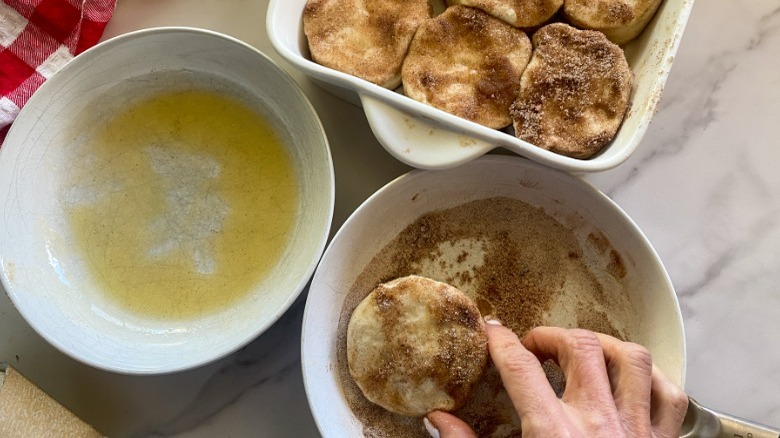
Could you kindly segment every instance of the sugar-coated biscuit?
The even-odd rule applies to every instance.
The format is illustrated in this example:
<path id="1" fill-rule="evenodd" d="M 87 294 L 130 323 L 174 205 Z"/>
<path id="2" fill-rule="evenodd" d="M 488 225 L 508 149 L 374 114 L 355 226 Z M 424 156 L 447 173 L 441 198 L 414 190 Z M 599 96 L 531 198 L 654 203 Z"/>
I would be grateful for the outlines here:
<path id="1" fill-rule="evenodd" d="M 598 152 L 612 140 L 621 124 L 629 103 L 633 76 L 621 48 L 610 41 L 599 31 L 579 30 L 562 22 L 545 26 L 533 35 L 534 53 L 521 79 L 519 96 L 512 105 L 511 110 L 516 136 L 537 146 L 564 155 L 576 158 L 589 158 Z"/>
<path id="2" fill-rule="evenodd" d="M 387 88 L 396 88 L 400 83 L 400 70 L 410 42 L 419 25 L 432 16 L 433 10 L 428 0 L 308 0 L 303 13 L 303 25 L 312 59 L 317 63 L 366 80 Z"/>
<path id="3" fill-rule="evenodd" d="M 524 32 L 505 23 L 480 10 L 463 6 L 452 6 L 443 13 L 421 25 L 410 46 L 402 71 L 404 91 L 407 96 L 455 115 L 492 128 L 503 128 L 511 123 L 509 107 L 518 94 L 521 74 L 530 59 L 531 49 L 530 40 Z"/>
<path id="4" fill-rule="evenodd" d="M 447 0 L 448 5 L 460 5 L 472 7 L 480 9 L 516 27 L 525 29 L 537 27 L 549 21 L 563 5 L 564 0 Z"/>
<path id="5" fill-rule="evenodd" d="M 390 411 L 409 416 L 421 416 L 433 410 L 453 411 L 465 403 L 475 382 L 480 378 L 487 361 L 487 342 L 483 322 L 475 303 L 462 292 L 450 285 L 419 276 L 407 276 L 377 286 L 356 308 L 351 316 L 347 331 L 347 358 L 350 374 L 368 400 Z"/>
<path id="6" fill-rule="evenodd" d="M 602 31 L 615 44 L 624 44 L 636 38 L 644 29 L 659 7 L 661 0 L 564 0 L 563 13 L 570 23 L 580 28 Z"/>

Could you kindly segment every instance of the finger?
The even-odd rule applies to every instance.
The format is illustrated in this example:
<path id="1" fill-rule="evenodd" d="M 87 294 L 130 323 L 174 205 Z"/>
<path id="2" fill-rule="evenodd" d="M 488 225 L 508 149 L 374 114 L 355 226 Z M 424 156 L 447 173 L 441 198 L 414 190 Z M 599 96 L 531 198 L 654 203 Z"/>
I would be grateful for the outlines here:
<path id="1" fill-rule="evenodd" d="M 611 336 L 597 333 L 596 335 L 601 343 L 607 367 L 608 375 L 611 385 L 615 404 L 624 424 L 628 424 L 635 436 L 650 436 L 651 432 L 650 414 L 651 404 L 651 379 L 653 366 L 651 353 L 643 346 L 633 343 L 621 341 Z"/>
<path id="2" fill-rule="evenodd" d="M 566 329 L 555 327 L 538 327 L 531 330 L 523 340 L 523 345 L 541 360 L 553 359 L 558 363 L 562 370 L 566 379 L 566 387 L 562 398 L 564 402 L 579 406 L 608 406 L 616 414 L 609 381 L 606 370 L 604 354 L 599 340 L 593 332 L 579 329 Z"/>
<path id="3" fill-rule="evenodd" d="M 660 438 L 667 438 L 678 437 L 688 406 L 688 398 L 684 391 L 675 384 L 667 377 L 655 366 L 653 366 L 652 375 L 651 410 L 651 421 L 652 427 L 655 437 Z"/>
<path id="4" fill-rule="evenodd" d="M 502 326 L 496 321 L 488 320 L 485 325 L 487 334 L 490 355 L 501 376 L 504 386 L 524 425 L 524 429 L 533 425 L 542 426 L 562 417 L 563 413 L 561 406 L 536 356 L 527 350 L 512 331 Z"/>
<path id="5" fill-rule="evenodd" d="M 428 414 L 424 419 L 424 424 L 430 435 L 434 438 L 476 438 L 474 431 L 463 421 L 451 414 L 440 411 L 435 411 Z"/>

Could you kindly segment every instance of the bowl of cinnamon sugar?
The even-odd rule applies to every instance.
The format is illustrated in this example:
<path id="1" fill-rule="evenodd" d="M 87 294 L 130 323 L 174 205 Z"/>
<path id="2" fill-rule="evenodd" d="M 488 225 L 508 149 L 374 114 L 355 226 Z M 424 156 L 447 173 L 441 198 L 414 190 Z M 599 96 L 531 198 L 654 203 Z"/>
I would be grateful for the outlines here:
<path id="1" fill-rule="evenodd" d="M 685 374 L 685 343 L 681 314 L 675 292 L 661 260 L 639 228 L 614 202 L 578 177 L 518 157 L 489 155 L 450 170 L 415 170 L 389 183 L 364 202 L 343 225 L 328 247 L 316 271 L 308 295 L 302 332 L 302 365 L 307 398 L 321 434 L 327 437 L 428 437 L 420 418 L 394 414 L 367 400 L 351 376 L 347 356 L 347 329 L 353 309 L 378 285 L 413 274 L 452 285 L 472 299 L 483 316 L 492 315 L 520 335 L 538 325 L 586 328 L 647 346 L 657 365 L 676 383 L 682 386 Z M 520 428 L 496 370 L 489 363 L 465 403 L 454 413 L 472 426 L 479 436 L 518 436 Z M 553 368 L 547 374 L 554 386 L 562 384 Z"/>
<path id="2" fill-rule="evenodd" d="M 603 171 L 621 164 L 636 150 L 656 111 L 694 0 L 644 0 L 629 2 L 617 0 L 547 0 L 531 2 L 471 0 L 411 0 L 403 2 L 368 0 L 271 0 L 267 17 L 268 35 L 275 49 L 286 61 L 334 94 L 362 107 L 378 142 L 400 161 L 421 169 L 445 169 L 461 165 L 499 147 L 554 168 L 578 173 Z"/>

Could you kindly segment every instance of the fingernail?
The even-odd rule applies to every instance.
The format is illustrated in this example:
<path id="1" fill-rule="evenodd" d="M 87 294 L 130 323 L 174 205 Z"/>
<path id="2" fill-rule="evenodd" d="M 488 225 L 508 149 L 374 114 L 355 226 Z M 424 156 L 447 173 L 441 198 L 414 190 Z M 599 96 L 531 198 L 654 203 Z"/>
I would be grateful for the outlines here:
<path id="1" fill-rule="evenodd" d="M 424 417 L 423 420 L 424 425 L 426 429 L 432 438 L 440 438 L 440 434 L 438 430 L 430 421 L 427 417 Z"/>
<path id="2" fill-rule="evenodd" d="M 491 325 L 500 326 L 503 324 L 497 319 L 495 319 L 491 317 L 486 317 L 485 322 L 485 323 Z"/>

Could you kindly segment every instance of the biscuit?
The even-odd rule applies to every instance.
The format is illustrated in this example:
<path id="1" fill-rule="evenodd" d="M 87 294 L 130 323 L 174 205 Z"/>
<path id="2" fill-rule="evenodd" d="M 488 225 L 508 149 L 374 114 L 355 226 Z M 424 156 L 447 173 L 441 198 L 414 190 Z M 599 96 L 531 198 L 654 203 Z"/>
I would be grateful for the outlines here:
<path id="1" fill-rule="evenodd" d="M 636 38 L 646 26 L 660 5 L 661 0 L 565 0 L 563 8 L 564 15 L 570 23 L 580 28 L 602 31 L 612 42 L 622 45 Z"/>
<path id="2" fill-rule="evenodd" d="M 303 28 L 307 38 L 312 60 L 322 65 L 366 80 L 381 86 L 392 89 L 400 85 L 400 70 L 410 42 L 419 25 L 432 16 L 433 10 L 428 0 L 308 0 L 303 12 Z"/>
<path id="3" fill-rule="evenodd" d="M 443 13 L 421 25 L 410 46 L 402 71 L 404 91 L 407 96 L 447 112 L 491 128 L 503 128 L 511 123 L 509 107 L 518 94 L 521 73 L 530 59 L 531 42 L 525 33 L 479 10 L 462 6 L 452 6 Z"/>
<path id="4" fill-rule="evenodd" d="M 347 361 L 350 374 L 368 400 L 390 411 L 407 416 L 421 416 L 433 410 L 453 411 L 465 403 L 475 382 L 480 378 L 487 361 L 487 341 L 481 316 L 475 304 L 462 292 L 450 285 L 419 276 L 407 276 L 377 286 L 356 308 L 352 314 L 347 329 Z"/>
<path id="5" fill-rule="evenodd" d="M 633 77 L 621 48 L 610 42 L 600 31 L 580 30 L 563 23 L 553 23 L 542 28 L 533 35 L 534 54 L 521 78 L 520 93 L 511 110 L 516 137 L 540 147 L 564 155 L 576 158 L 589 158 L 598 152 L 614 138 L 628 107 Z"/>
<path id="6" fill-rule="evenodd" d="M 539 26 L 550 20 L 563 5 L 564 0 L 447 0 L 448 5 L 462 5 L 477 8 L 515 27 L 527 29 Z"/>

